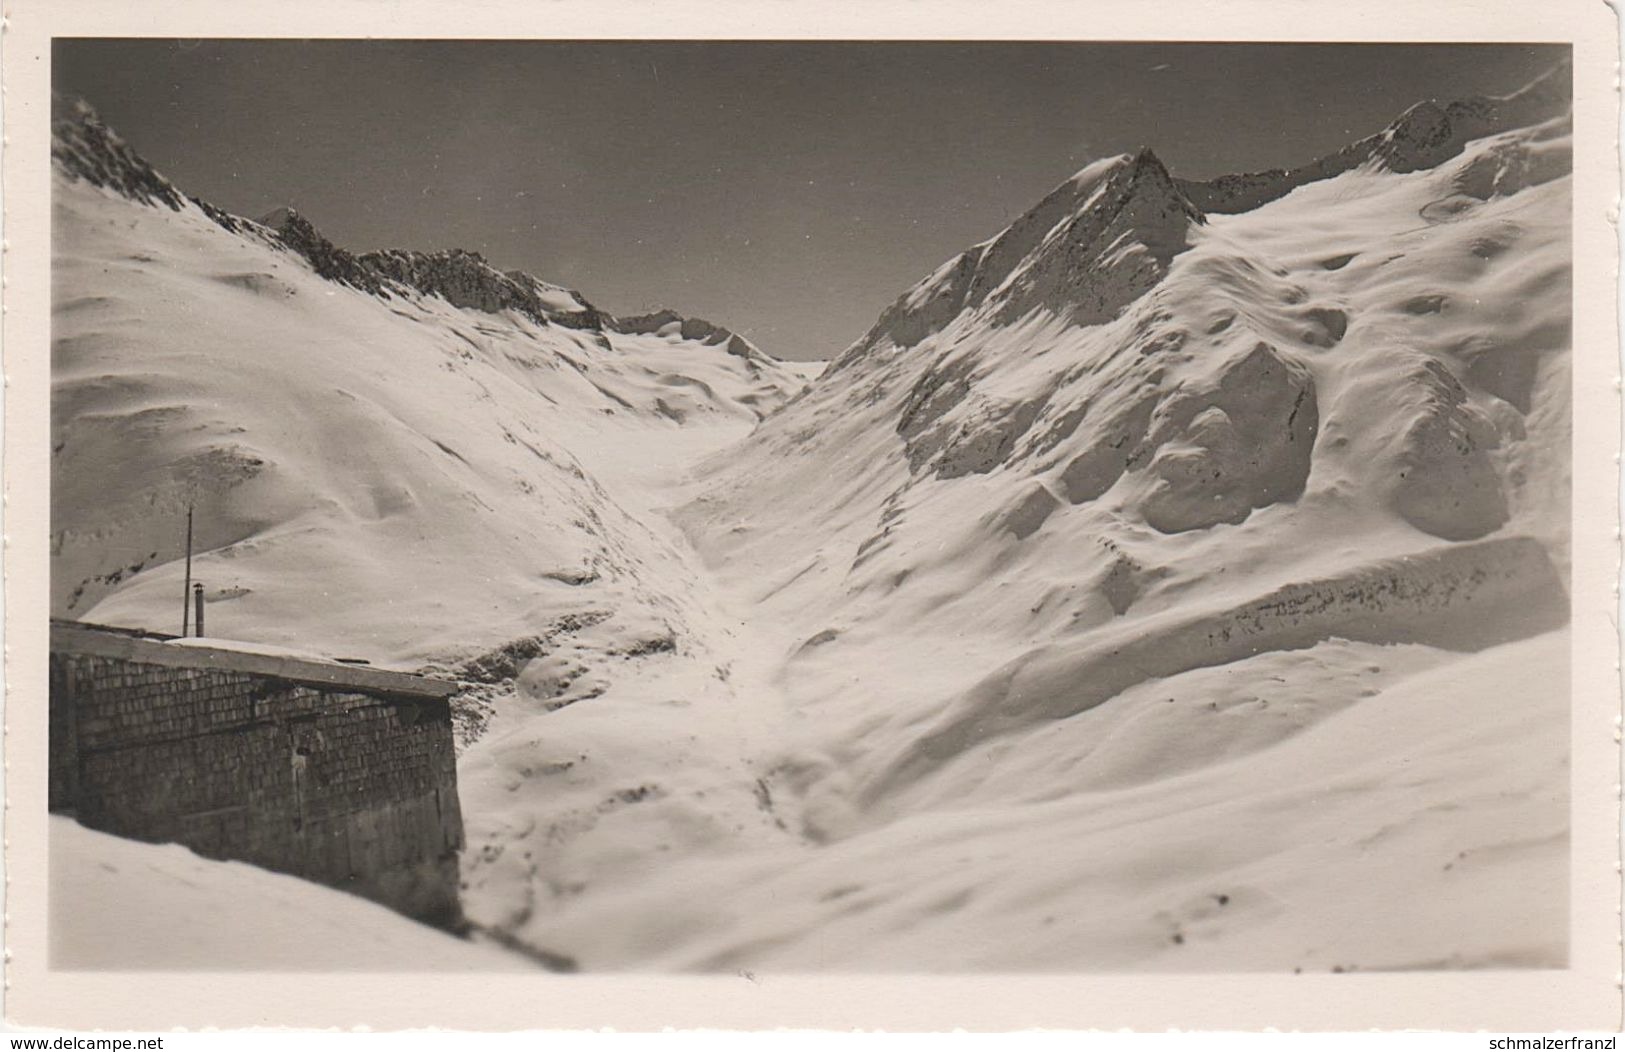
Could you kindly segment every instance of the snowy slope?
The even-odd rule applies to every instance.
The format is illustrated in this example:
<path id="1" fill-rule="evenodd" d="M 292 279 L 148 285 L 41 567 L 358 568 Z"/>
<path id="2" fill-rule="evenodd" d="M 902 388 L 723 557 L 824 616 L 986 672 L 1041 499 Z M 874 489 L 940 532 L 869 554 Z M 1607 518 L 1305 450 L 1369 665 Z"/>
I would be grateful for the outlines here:
<path id="1" fill-rule="evenodd" d="M 258 971 L 528 971 L 524 957 L 456 938 L 355 896 L 240 863 L 206 860 L 177 845 L 150 845 L 91 831 L 62 816 L 51 818 L 50 964 L 56 970 L 236 969 Z"/>
<path id="2" fill-rule="evenodd" d="M 288 215 L 227 222 L 105 144 L 63 167 L 58 183 L 53 527 L 57 610 L 91 620 L 167 627 L 177 614 L 179 521 L 188 495 L 199 507 L 213 633 L 439 671 L 462 679 L 465 912 L 477 923 L 592 969 L 1291 969 L 1552 966 L 1565 960 L 1569 394 L 1569 130 L 1544 87 L 1513 99 L 1443 107 L 1450 134 L 1424 136 L 1421 110 L 1351 164 L 1296 181 L 1254 207 L 1201 198 L 1148 151 L 1091 164 L 1002 232 L 927 275 L 831 364 L 776 363 L 724 328 L 666 312 L 612 320 L 577 293 L 499 272 L 475 256 L 349 255 Z"/>
<path id="3" fill-rule="evenodd" d="M 1274 652 L 1213 674 L 1157 680 L 1125 694 L 1097 721 L 1053 724 L 1041 735 L 990 750 L 996 781 L 970 774 L 967 791 L 850 837 L 719 859 L 696 858 L 525 929 L 534 940 L 584 950 L 588 966 L 771 971 L 1068 971 L 1405 970 L 1423 968 L 1552 967 L 1567 959 L 1567 637 L 1555 632 L 1416 673 L 1434 658 L 1416 649 L 1333 643 L 1296 655 Z M 1486 706 L 1486 699 L 1511 695 L 1523 704 Z"/>
<path id="4" fill-rule="evenodd" d="M 627 334 L 567 324 L 489 299 L 473 306 L 479 288 L 499 298 L 506 286 L 469 284 L 484 273 L 512 282 L 470 255 L 414 258 L 427 292 L 397 283 L 376 294 L 388 282 L 286 215 L 272 218 L 302 235 L 289 245 L 272 228 L 230 217 L 179 195 L 145 204 L 119 193 L 121 183 L 86 164 L 60 165 L 56 174 L 53 375 L 53 614 L 178 632 L 185 511 L 196 505 L 196 577 L 206 583 L 211 633 L 408 666 L 469 656 L 528 637 L 563 619 L 620 618 L 622 633 L 661 637 L 680 602 L 660 565 L 671 558 L 659 538 L 611 497 L 579 452 L 592 451 L 604 468 L 734 439 L 802 386 L 800 379 L 751 346 L 739 354 L 674 333 Z M 82 112 L 61 124 L 58 137 L 132 182 L 143 162 L 106 151 L 106 131 Z"/>
<path id="5" fill-rule="evenodd" d="M 994 725 L 1011 730 L 1096 705 L 1133 681 L 1332 636 L 1470 648 L 1560 625 L 1566 620 L 1568 253 L 1566 180 L 1476 197 L 1478 173 L 1508 151 L 1563 149 L 1548 129 L 1481 143 L 1452 166 L 1420 173 L 1354 172 L 1305 187 L 1272 206 L 1190 227 L 1194 248 L 1177 257 L 1166 279 L 1107 325 L 1073 326 L 1042 307 L 1002 326 L 974 307 L 913 348 L 898 348 L 884 331 L 857 344 L 808 395 L 763 425 L 748 448 L 717 469 L 717 486 L 682 513 L 701 549 L 726 575 L 758 580 L 762 608 L 794 627 L 785 679 L 795 707 L 839 752 L 835 767 L 883 792 L 890 764 L 916 769 L 978 743 Z M 870 670 L 896 665 L 923 670 L 885 688 L 885 705 L 852 684 Z"/>

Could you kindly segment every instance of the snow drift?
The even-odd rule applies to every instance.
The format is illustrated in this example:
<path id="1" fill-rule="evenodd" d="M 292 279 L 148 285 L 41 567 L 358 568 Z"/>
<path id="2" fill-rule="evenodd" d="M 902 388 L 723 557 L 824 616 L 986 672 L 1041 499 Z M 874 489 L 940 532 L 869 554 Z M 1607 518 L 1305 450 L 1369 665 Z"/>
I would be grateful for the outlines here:
<path id="1" fill-rule="evenodd" d="M 477 972 L 526 970 L 526 960 L 490 945 L 476 945 L 404 919 L 387 908 L 344 893 L 241 863 L 206 860 L 179 846 L 146 844 L 91 831 L 62 816 L 50 821 L 52 892 L 50 898 L 50 965 L 57 970 L 137 971 L 151 968 L 280 972 L 313 970 Z"/>

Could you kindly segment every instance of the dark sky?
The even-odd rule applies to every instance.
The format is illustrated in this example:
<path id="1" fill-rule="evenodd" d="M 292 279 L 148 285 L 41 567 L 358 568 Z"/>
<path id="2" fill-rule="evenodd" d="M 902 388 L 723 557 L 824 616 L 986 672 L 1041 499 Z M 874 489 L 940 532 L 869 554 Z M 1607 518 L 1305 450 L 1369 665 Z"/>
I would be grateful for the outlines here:
<path id="1" fill-rule="evenodd" d="M 892 299 L 958 250 L 992 235 L 1086 162 L 1150 144 L 1175 174 L 1196 177 L 1301 163 L 1379 129 L 1415 100 L 1511 91 L 1554 63 L 1566 49 L 1528 46 L 905 43 L 58 40 L 54 55 L 55 89 L 87 98 L 110 125 L 184 190 L 251 218 L 290 203 L 345 248 L 473 248 L 504 269 L 519 268 L 572 287 L 616 314 L 662 305 L 733 327 L 781 357 L 830 357 L 861 334 Z"/>

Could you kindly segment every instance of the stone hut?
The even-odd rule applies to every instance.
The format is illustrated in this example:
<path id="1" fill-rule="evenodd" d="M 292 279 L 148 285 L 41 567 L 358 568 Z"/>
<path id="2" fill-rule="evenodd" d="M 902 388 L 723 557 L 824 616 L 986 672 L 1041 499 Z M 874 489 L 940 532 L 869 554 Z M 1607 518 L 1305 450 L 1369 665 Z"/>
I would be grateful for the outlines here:
<path id="1" fill-rule="evenodd" d="M 463 843 L 449 702 L 457 684 L 358 665 L 252 652 L 118 629 L 52 621 L 49 665 L 49 806 L 96 830 L 146 841 L 180 843 L 209 858 L 239 860 L 353 892 L 432 924 L 460 927 L 458 854 Z"/>

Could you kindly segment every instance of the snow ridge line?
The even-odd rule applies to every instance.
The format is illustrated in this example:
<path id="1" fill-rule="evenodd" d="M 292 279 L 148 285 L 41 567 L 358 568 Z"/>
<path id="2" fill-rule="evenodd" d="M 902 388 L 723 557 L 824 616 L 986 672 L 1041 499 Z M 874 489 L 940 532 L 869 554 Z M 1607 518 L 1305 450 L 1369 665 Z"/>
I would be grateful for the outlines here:
<path id="1" fill-rule="evenodd" d="M 1545 549 L 1533 537 L 1515 536 L 1436 548 L 1417 555 L 1379 562 L 1320 580 L 1290 584 L 1242 603 L 1150 626 L 1132 625 L 1081 648 L 1055 643 L 1026 652 L 951 701 L 939 720 L 884 766 L 861 794 L 861 804 L 872 807 L 991 738 L 1018 732 L 1044 720 L 1063 719 L 1094 708 L 1142 681 L 1237 661 L 1266 651 L 1305 649 L 1335 637 L 1374 643 L 1423 643 L 1453 650 L 1475 651 L 1560 627 L 1568 618 L 1567 590 Z"/>
<path id="2" fill-rule="evenodd" d="M 134 150 L 84 100 L 54 97 L 52 157 L 57 167 L 71 177 L 104 187 L 136 202 L 179 212 L 192 205 L 225 231 L 299 254 L 324 279 L 382 299 L 415 294 L 438 297 L 456 307 L 490 313 L 512 310 L 543 326 L 556 325 L 597 334 L 607 350 L 610 333 L 645 333 L 650 316 L 619 318 L 596 307 L 578 291 L 551 284 L 521 270 L 500 271 L 477 252 L 460 249 L 432 252 L 391 249 L 356 254 L 329 241 L 306 217 L 289 207 L 278 208 L 257 220 L 243 218 L 184 192 Z M 771 358 L 747 339 L 719 324 L 662 311 L 682 325 L 685 333 L 704 332 L 704 342 L 724 345 L 730 354 L 747 359 Z"/>

